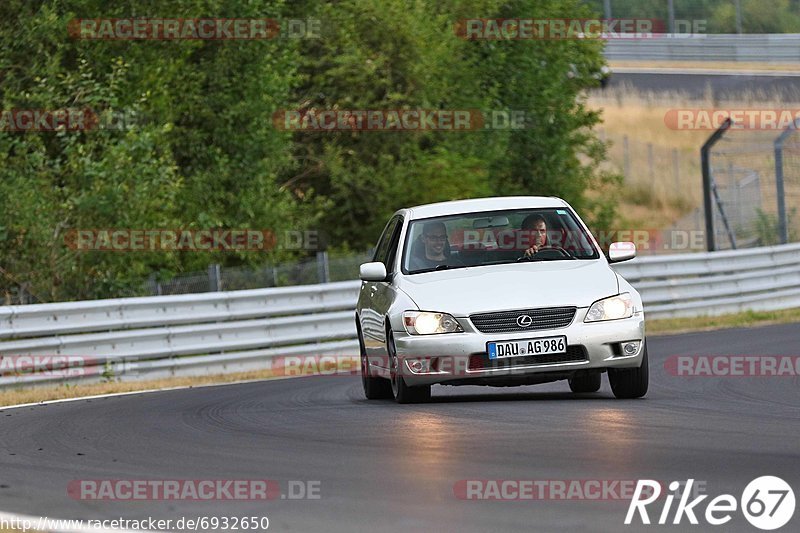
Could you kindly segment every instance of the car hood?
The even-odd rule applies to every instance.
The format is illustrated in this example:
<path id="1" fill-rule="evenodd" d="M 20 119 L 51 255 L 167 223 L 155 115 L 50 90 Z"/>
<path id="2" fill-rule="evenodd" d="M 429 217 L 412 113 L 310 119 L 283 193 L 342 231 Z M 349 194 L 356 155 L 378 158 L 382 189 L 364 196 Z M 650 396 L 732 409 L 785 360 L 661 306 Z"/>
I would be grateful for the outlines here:
<path id="1" fill-rule="evenodd" d="M 446 312 L 461 317 L 480 312 L 562 306 L 588 307 L 595 301 L 618 293 L 618 280 L 611 268 L 603 260 L 576 260 L 570 261 L 531 262 L 464 268 L 402 276 L 398 287 L 412 298 L 421 310 Z"/>

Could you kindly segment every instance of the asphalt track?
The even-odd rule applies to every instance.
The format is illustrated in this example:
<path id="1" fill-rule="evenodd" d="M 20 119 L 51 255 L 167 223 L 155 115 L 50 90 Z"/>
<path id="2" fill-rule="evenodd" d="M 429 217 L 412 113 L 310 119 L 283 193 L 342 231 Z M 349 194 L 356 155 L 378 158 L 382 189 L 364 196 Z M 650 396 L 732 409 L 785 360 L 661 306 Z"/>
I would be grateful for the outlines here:
<path id="1" fill-rule="evenodd" d="M 650 338 L 651 388 L 645 399 L 621 401 L 612 398 L 606 379 L 599 394 L 571 395 L 565 382 L 515 389 L 435 387 L 432 404 L 401 406 L 388 401 L 366 402 L 357 377 L 312 377 L 114 397 L 3 410 L 0 414 L 0 511 L 66 518 L 172 518 L 206 516 L 269 516 L 271 531 L 688 531 L 691 526 L 623 526 L 628 501 L 476 501 L 455 498 L 453 485 L 464 479 L 636 480 L 643 477 L 667 481 L 701 479 L 711 497 L 727 492 L 738 498 L 749 481 L 763 475 L 780 475 L 800 495 L 800 381 L 791 377 L 730 378 L 676 377 L 664 370 L 666 357 L 677 354 L 795 355 L 800 344 L 800 326 L 794 324 Z M 277 480 L 285 494 L 289 480 L 320 481 L 320 499 L 248 502 L 138 501 L 88 501 L 67 497 L 68 482 L 78 479 L 256 479 Z M 738 511 L 726 526 L 695 525 L 691 531 L 756 531 Z M 798 531 L 800 509 L 781 531 Z M 650 513 L 657 520 L 661 506 Z"/>
<path id="2" fill-rule="evenodd" d="M 781 76 L 731 74 L 727 75 L 691 73 L 676 74 L 638 73 L 612 73 L 608 88 L 630 87 L 640 91 L 656 93 L 682 93 L 692 99 L 703 98 L 708 95 L 720 100 L 729 100 L 756 99 L 762 95 L 774 100 L 800 101 L 800 77 L 796 76 L 791 77 Z"/>

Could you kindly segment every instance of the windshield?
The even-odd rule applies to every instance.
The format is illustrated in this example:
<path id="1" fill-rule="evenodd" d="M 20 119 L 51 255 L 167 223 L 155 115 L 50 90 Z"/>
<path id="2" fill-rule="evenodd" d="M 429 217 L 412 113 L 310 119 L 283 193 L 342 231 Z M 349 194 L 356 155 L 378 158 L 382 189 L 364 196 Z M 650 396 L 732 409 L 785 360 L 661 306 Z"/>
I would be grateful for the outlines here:
<path id="1" fill-rule="evenodd" d="M 406 238 L 402 267 L 403 273 L 410 274 L 440 270 L 511 263 L 526 261 L 563 261 L 597 259 L 599 254 L 571 211 L 563 208 L 547 209 L 526 209 L 462 214 L 411 221 Z"/>

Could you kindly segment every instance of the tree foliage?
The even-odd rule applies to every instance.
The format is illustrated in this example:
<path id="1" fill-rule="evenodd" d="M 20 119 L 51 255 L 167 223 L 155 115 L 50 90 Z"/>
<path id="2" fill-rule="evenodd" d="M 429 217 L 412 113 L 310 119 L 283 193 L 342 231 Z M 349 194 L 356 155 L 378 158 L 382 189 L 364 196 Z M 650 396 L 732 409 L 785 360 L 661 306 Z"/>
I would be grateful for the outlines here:
<path id="1" fill-rule="evenodd" d="M 74 132 L 0 132 L 0 290 L 8 294 L 22 285 L 40 301 L 109 297 L 133 290 L 149 275 L 204 270 L 208 264 L 256 265 L 291 254 L 279 247 L 267 253 L 79 252 L 65 246 L 65 233 L 74 228 L 250 228 L 282 230 L 323 229 L 334 249 L 362 249 L 372 245 L 389 214 L 397 208 L 426 202 L 492 195 L 525 194 L 560 195 L 577 206 L 596 225 L 608 224 L 614 211 L 611 197 L 586 193 L 613 187 L 614 178 L 597 170 L 606 152 L 590 130 L 600 118 L 586 109 L 583 95 L 602 65 L 601 43 L 585 41 L 468 41 L 455 36 L 454 25 L 459 19 L 505 17 L 559 18 L 588 16 L 592 13 L 581 0 L 445 0 L 438 2 L 394 0 L 295 1 L 178 0 L 169 4 L 152 0 L 5 0 L 0 6 L 0 110 L 80 108 L 132 117 L 131 127 Z M 66 30 L 73 18 L 157 17 L 319 18 L 323 30 L 321 38 L 232 41 L 103 41 L 70 39 Z M 407 109 L 525 111 L 526 128 L 471 131 L 287 133 L 272 126 L 271 114 L 280 109 Z"/>
<path id="2" fill-rule="evenodd" d="M 334 241 L 362 247 L 372 242 L 392 210 L 417 203 L 490 195 L 560 195 L 591 212 L 595 221 L 608 224 L 610 202 L 592 203 L 583 192 L 591 186 L 603 187 L 614 180 L 598 172 L 597 165 L 606 151 L 589 130 L 600 118 L 586 109 L 581 96 L 603 64 L 600 43 L 585 41 L 468 41 L 455 36 L 456 21 L 471 17 L 494 18 L 524 16 L 538 19 L 588 16 L 592 13 L 577 0 L 499 1 L 494 0 L 450 1 L 435 4 L 397 0 L 353 0 L 319 4 L 317 14 L 332 29 L 325 39 L 304 42 L 301 70 L 303 82 L 296 92 L 302 109 L 389 109 L 402 108 L 482 110 L 489 120 L 493 113 L 523 111 L 526 117 L 524 129 L 493 129 L 469 132 L 362 132 L 327 134 L 296 133 L 293 152 L 298 162 L 313 162 L 299 167 L 302 183 L 334 202 L 324 216 Z M 579 76 L 567 76 L 574 66 Z"/>

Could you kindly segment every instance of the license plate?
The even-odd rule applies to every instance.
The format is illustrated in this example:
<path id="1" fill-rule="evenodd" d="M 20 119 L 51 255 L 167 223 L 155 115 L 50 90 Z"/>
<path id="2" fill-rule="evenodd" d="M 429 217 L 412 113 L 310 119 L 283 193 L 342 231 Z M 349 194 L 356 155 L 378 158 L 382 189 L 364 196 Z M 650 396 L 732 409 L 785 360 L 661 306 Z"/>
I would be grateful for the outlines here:
<path id="1" fill-rule="evenodd" d="M 517 357 L 566 353 L 567 345 L 566 336 L 557 336 L 553 337 L 548 337 L 524 340 L 489 342 L 487 344 L 487 351 L 490 359 L 501 359 Z"/>

